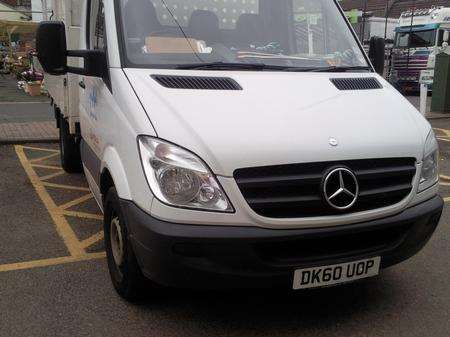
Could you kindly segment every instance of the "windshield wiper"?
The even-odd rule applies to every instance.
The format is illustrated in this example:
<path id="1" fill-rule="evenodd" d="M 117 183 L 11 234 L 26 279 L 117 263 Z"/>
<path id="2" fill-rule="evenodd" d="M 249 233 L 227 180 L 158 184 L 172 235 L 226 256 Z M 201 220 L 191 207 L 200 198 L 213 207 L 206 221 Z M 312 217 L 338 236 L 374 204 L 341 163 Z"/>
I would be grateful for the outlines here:
<path id="1" fill-rule="evenodd" d="M 281 70 L 283 71 L 290 68 L 290 67 L 271 65 L 260 63 L 238 63 L 216 62 L 211 62 L 209 63 L 200 63 L 180 65 L 176 66 L 175 69 L 190 70 L 251 70 L 261 71 L 265 70 Z"/>
<path id="2" fill-rule="evenodd" d="M 372 68 L 371 68 L 367 66 L 329 66 L 331 67 L 327 67 L 313 68 L 305 69 L 302 71 L 317 72 L 347 72 L 356 70 L 357 71 L 372 71 Z"/>
<path id="3" fill-rule="evenodd" d="M 197 63 L 191 64 L 179 65 L 174 69 L 191 70 L 254 70 L 256 71 L 273 70 L 291 72 L 344 72 L 356 70 L 360 70 L 371 71 L 372 69 L 367 66 L 346 66 L 318 67 L 309 68 L 301 67 L 284 66 L 263 64 L 264 63 L 241 63 L 213 62 L 208 63 Z"/>

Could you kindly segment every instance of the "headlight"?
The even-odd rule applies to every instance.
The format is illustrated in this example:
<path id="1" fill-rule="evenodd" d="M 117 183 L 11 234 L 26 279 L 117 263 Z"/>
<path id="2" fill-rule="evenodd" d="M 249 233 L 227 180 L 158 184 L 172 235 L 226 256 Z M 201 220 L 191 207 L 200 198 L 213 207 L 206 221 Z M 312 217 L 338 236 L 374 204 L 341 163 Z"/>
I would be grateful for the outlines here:
<path id="1" fill-rule="evenodd" d="M 436 184 L 439 180 L 439 156 L 438 143 L 435 136 L 434 132 L 431 130 L 427 138 L 425 145 L 424 153 L 424 157 L 422 165 L 421 178 L 419 188 L 419 193 L 431 187 Z"/>
<path id="2" fill-rule="evenodd" d="M 151 190 L 157 199 L 164 203 L 172 206 L 212 211 L 229 212 L 234 211 L 232 206 L 218 182 L 214 176 L 203 162 L 196 156 L 188 151 L 167 142 L 146 136 L 140 136 L 138 139 L 139 148 L 144 171 Z"/>

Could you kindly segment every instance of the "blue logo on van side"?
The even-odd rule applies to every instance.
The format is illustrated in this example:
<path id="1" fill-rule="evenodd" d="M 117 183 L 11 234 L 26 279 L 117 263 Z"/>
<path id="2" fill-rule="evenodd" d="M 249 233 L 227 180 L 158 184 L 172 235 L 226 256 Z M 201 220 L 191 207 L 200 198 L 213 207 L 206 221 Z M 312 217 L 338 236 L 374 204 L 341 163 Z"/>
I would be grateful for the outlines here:
<path id="1" fill-rule="evenodd" d="M 93 87 L 89 95 L 89 117 L 94 120 L 96 121 L 98 120 L 97 115 L 96 109 L 95 109 L 97 105 L 97 89 L 94 87 Z"/>

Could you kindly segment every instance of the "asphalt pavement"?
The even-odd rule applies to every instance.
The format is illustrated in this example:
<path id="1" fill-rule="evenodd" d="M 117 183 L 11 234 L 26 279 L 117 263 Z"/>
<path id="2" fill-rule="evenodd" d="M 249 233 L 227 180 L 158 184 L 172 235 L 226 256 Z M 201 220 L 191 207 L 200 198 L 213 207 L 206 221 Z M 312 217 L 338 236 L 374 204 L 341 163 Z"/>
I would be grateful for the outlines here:
<path id="1" fill-rule="evenodd" d="M 12 146 L 0 146 L 0 300 L 0 336 L 246 336 L 418 336 L 448 337 L 450 329 L 450 251 L 449 232 L 450 210 L 446 207 L 439 228 L 425 249 L 412 259 L 382 272 L 380 276 L 353 284 L 324 289 L 294 292 L 277 290 L 241 291 L 214 291 L 202 292 L 171 290 L 161 291 L 156 298 L 147 297 L 138 305 L 127 304 L 116 295 L 110 282 L 103 250 L 101 214 L 89 192 L 83 175 L 67 175 L 59 168 L 59 156 L 56 144 L 28 144 Z M 441 145 L 442 196 L 450 198 L 450 119 L 433 120 Z"/>

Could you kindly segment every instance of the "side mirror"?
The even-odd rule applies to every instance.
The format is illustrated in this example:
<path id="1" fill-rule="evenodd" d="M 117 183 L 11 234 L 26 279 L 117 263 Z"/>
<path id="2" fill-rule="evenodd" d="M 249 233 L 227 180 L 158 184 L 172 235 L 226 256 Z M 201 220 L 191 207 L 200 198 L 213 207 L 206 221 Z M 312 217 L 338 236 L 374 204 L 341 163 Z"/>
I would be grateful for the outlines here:
<path id="1" fill-rule="evenodd" d="M 369 57 L 375 69 L 378 74 L 382 75 L 384 74 L 385 62 L 385 42 L 384 38 L 376 37 L 372 37 L 370 40 Z"/>
<path id="2" fill-rule="evenodd" d="M 40 23 L 37 31 L 36 40 L 37 57 L 44 71 L 52 75 L 63 75 L 67 73 L 72 73 L 87 76 L 107 78 L 107 60 L 105 52 L 101 50 L 67 50 L 65 27 L 63 22 L 48 21 Z M 67 66 L 67 57 L 74 57 L 83 58 L 84 62 L 83 68 L 71 67 Z"/>
<path id="3" fill-rule="evenodd" d="M 450 31 L 446 30 L 448 31 L 444 31 L 443 38 L 443 42 L 442 46 L 445 48 L 447 48 L 450 41 Z"/>
<path id="4" fill-rule="evenodd" d="M 52 75 L 62 75 L 67 73 L 67 51 L 65 27 L 63 22 L 43 22 L 39 24 L 36 36 L 36 48 L 39 61 L 42 66 L 44 71 Z"/>

